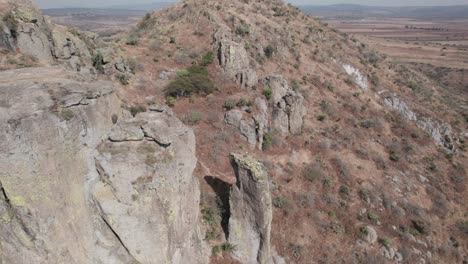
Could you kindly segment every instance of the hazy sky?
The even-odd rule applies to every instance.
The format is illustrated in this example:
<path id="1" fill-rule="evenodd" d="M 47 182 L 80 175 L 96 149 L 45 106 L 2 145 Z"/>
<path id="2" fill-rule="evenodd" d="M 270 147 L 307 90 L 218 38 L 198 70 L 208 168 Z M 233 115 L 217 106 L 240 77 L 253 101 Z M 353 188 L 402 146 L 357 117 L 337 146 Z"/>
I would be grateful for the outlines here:
<path id="1" fill-rule="evenodd" d="M 402 5 L 406 6 L 413 5 L 468 5 L 468 0 L 395 0 L 391 1 L 377 0 L 290 0 L 287 2 L 291 2 L 295 4 L 315 4 L 313 5 L 329 4 L 346 3 L 367 5 L 396 6 Z M 124 4 L 135 4 L 157 2 L 176 2 L 172 0 L 153 0 L 155 1 L 147 0 L 102 0 L 98 1 L 94 0 L 33 0 L 43 8 L 68 7 L 89 7 L 108 6 Z"/>

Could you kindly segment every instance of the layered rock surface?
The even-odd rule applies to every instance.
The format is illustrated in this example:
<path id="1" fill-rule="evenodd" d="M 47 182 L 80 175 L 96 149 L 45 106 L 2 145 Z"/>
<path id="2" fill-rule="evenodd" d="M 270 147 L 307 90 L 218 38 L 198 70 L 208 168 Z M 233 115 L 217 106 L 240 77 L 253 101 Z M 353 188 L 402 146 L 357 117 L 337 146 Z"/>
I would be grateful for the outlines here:
<path id="1" fill-rule="evenodd" d="M 0 72 L 0 90 L 4 96 L 0 101 L 0 201 L 0 259 L 6 263 L 207 263 L 207 257 L 198 229 L 198 210 L 199 193 L 197 180 L 191 176 L 196 163 L 193 132 L 169 113 L 163 112 L 141 113 L 134 118 L 125 110 L 121 109 L 112 82 L 91 80 L 86 76 L 68 72 L 58 66 Z"/>

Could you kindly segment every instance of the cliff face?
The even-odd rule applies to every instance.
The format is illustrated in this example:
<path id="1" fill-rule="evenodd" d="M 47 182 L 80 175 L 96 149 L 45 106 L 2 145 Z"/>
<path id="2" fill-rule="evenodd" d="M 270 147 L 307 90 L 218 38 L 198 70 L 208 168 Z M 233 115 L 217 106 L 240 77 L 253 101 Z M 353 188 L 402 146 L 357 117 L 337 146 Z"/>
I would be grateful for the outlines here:
<path id="1" fill-rule="evenodd" d="M 194 136 L 192 130 L 184 126 L 170 112 L 152 112 L 131 116 L 127 110 L 122 110 L 113 84 L 107 81 L 95 81 L 86 76 L 69 72 L 59 67 L 46 67 L 0 72 L 2 94 L 0 119 L 1 123 L 0 183 L 1 188 L 0 203 L 1 222 L 0 229 L 0 258 L 3 263 L 100 263 L 171 263 L 206 262 L 203 243 L 198 225 L 198 205 L 200 193 L 197 180 L 191 176 L 196 163 Z"/>

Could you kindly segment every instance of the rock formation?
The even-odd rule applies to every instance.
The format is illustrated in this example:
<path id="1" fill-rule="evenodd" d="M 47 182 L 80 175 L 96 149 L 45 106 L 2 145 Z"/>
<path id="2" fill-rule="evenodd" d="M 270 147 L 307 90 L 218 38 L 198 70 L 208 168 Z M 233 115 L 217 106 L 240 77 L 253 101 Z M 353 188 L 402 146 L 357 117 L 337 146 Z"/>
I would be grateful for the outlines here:
<path id="1" fill-rule="evenodd" d="M 134 119 L 126 110 L 121 109 L 112 82 L 91 80 L 86 76 L 67 71 L 58 66 L 0 72 L 0 90 L 4 95 L 0 104 L 0 148 L 0 211 L 2 222 L 0 226 L 0 258 L 7 263 L 134 263 L 207 263 L 207 256 L 198 226 L 199 213 L 198 204 L 200 196 L 197 179 L 191 176 L 196 163 L 194 133 L 168 112 L 139 113 Z"/>
<path id="2" fill-rule="evenodd" d="M 232 40 L 232 37 L 229 29 L 221 26 L 215 34 L 215 42 L 217 46 L 218 58 L 220 66 L 222 67 L 226 75 L 231 79 L 235 80 L 244 88 L 251 87 L 257 84 L 257 75 L 255 71 L 250 68 L 250 60 L 243 43 L 239 43 Z"/>
<path id="3" fill-rule="evenodd" d="M 229 230 L 228 239 L 230 243 L 236 246 L 234 257 L 242 263 L 250 264 L 257 263 L 270 263 L 271 259 L 271 253 L 270 236 L 272 216 L 272 207 L 269 178 L 265 168 L 261 163 L 246 155 L 235 154 L 231 154 L 231 159 L 235 172 L 237 180 L 236 184 L 232 186 L 230 198 L 230 207 Z"/>
<path id="4" fill-rule="evenodd" d="M 306 113 L 306 110 L 304 106 L 304 98 L 300 93 L 290 88 L 287 81 L 280 75 L 267 77 L 263 82 L 264 84 L 272 90 L 273 111 L 272 116 L 274 128 L 284 135 L 289 133 L 294 134 L 298 134 L 302 132 L 303 123 L 303 119 Z"/>

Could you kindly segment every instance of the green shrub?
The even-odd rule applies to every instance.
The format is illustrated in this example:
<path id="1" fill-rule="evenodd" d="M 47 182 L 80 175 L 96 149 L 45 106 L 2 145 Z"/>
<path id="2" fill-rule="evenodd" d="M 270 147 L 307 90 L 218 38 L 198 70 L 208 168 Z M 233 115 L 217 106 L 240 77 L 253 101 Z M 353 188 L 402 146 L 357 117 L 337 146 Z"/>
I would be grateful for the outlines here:
<path id="1" fill-rule="evenodd" d="M 273 146 L 274 142 L 274 137 L 273 133 L 269 132 L 268 132 L 264 134 L 263 137 L 262 149 L 264 150 L 268 150 L 269 149 Z"/>
<path id="2" fill-rule="evenodd" d="M 119 80 L 122 85 L 128 85 L 129 83 L 130 77 L 126 74 L 119 74 L 118 76 L 117 74 L 117 79 Z"/>
<path id="3" fill-rule="evenodd" d="M 183 119 L 184 123 L 188 124 L 189 125 L 195 125 L 199 123 L 202 119 L 203 117 L 201 113 L 196 111 L 194 111 L 185 115 Z"/>
<path id="4" fill-rule="evenodd" d="M 391 247 L 392 243 L 390 239 L 386 238 L 379 238 L 379 243 L 380 243 L 388 249 Z"/>
<path id="5" fill-rule="evenodd" d="M 213 63 L 214 59 L 214 53 L 210 51 L 211 52 L 209 52 L 204 56 L 203 57 L 200 64 L 202 66 L 207 66 Z"/>
<path id="6" fill-rule="evenodd" d="M 236 104 L 239 107 L 250 106 L 248 107 L 252 106 L 253 102 L 252 104 L 252 101 L 244 98 L 240 98 Z"/>
<path id="7" fill-rule="evenodd" d="M 224 252 L 228 253 L 233 252 L 236 248 L 236 246 L 230 243 L 226 242 L 221 245 L 221 250 Z"/>
<path id="8" fill-rule="evenodd" d="M 400 158 L 398 154 L 399 153 L 394 152 L 396 151 L 391 151 L 390 154 L 389 159 L 394 162 L 398 162 Z"/>
<path id="9" fill-rule="evenodd" d="M 177 43 L 176 42 L 176 41 L 175 37 L 170 37 L 170 42 L 168 43 L 173 44 Z"/>
<path id="10" fill-rule="evenodd" d="M 370 212 L 368 214 L 368 219 L 374 221 L 375 221 L 379 220 L 379 216 L 377 214 Z"/>
<path id="11" fill-rule="evenodd" d="M 177 73 L 177 77 L 182 77 L 191 75 L 190 74 L 190 72 L 188 70 L 184 69 L 182 70 L 181 70 Z"/>
<path id="12" fill-rule="evenodd" d="M 291 202 L 288 198 L 284 197 L 276 197 L 272 199 L 272 203 L 274 207 L 279 208 L 284 208 L 288 207 L 291 203 Z"/>
<path id="13" fill-rule="evenodd" d="M 181 76 L 177 76 L 165 89 L 166 96 L 171 96 L 175 98 L 180 97 L 189 97 L 193 94 L 199 94 L 206 95 L 211 93 L 215 91 L 216 89 L 213 83 L 208 74 L 206 67 L 194 65 L 188 68 L 189 75 Z"/>
<path id="14" fill-rule="evenodd" d="M 316 118 L 320 121 L 322 121 L 326 120 L 327 116 L 328 115 L 322 114 L 320 115 Z"/>
<path id="15" fill-rule="evenodd" d="M 220 213 L 218 210 L 210 207 L 207 207 L 202 209 L 202 218 L 204 222 L 213 227 L 217 225 L 219 221 Z"/>
<path id="16" fill-rule="evenodd" d="M 227 100 L 226 102 L 225 100 L 224 107 L 227 110 L 232 110 L 236 105 L 236 103 L 232 100 Z"/>
<path id="17" fill-rule="evenodd" d="M 306 179 L 311 182 L 313 182 L 318 179 L 323 177 L 322 172 L 318 165 L 314 164 L 308 164 L 310 165 L 306 166 L 302 172 L 302 176 Z"/>
<path id="18" fill-rule="evenodd" d="M 235 31 L 237 35 L 244 36 L 248 35 L 249 33 L 250 35 L 250 30 L 248 26 L 245 25 L 237 27 Z"/>
<path id="19" fill-rule="evenodd" d="M 171 107 L 175 106 L 176 100 L 177 99 L 171 96 L 168 96 L 166 99 L 167 104 Z"/>
<path id="20" fill-rule="evenodd" d="M 266 57 L 268 58 L 272 58 L 274 52 L 274 48 L 270 45 L 268 45 L 268 46 L 264 48 L 264 52 Z"/>
<path id="21" fill-rule="evenodd" d="M 267 100 L 270 100 L 272 97 L 273 92 L 271 88 L 265 88 L 263 91 L 263 95 L 265 96 Z"/>

